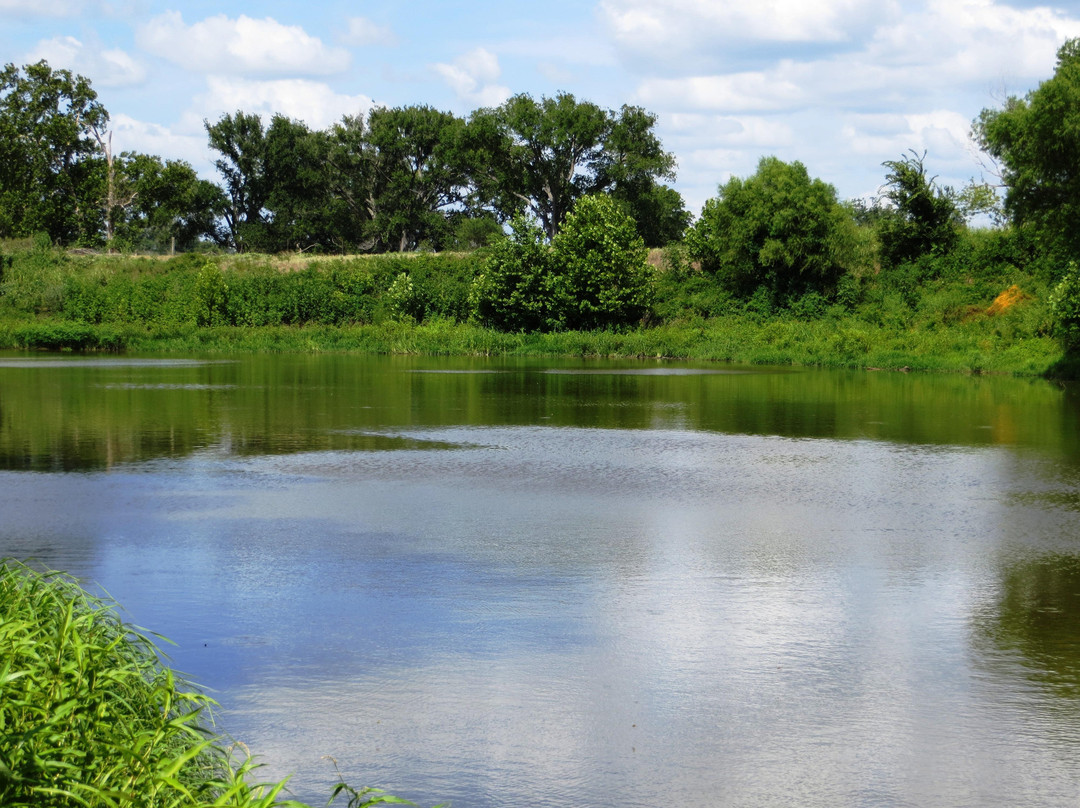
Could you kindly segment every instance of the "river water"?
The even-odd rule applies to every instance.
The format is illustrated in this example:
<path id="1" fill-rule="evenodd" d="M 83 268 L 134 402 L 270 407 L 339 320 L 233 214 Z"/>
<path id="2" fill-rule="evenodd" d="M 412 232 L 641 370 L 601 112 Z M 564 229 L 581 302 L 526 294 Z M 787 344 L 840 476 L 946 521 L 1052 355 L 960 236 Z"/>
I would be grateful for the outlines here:
<path id="1" fill-rule="evenodd" d="M 456 808 L 519 806 L 1063 806 L 1080 801 L 1080 398 L 1073 388 L 1031 380 L 650 363 L 297 356 L 177 360 L 0 354 L 0 553 L 69 571 L 116 597 L 131 621 L 172 638 L 171 659 L 222 702 L 219 725 L 261 758 L 267 779 L 287 776 L 295 796 L 322 806 L 339 771 L 354 785 L 376 785 L 425 805 L 449 800 Z"/>

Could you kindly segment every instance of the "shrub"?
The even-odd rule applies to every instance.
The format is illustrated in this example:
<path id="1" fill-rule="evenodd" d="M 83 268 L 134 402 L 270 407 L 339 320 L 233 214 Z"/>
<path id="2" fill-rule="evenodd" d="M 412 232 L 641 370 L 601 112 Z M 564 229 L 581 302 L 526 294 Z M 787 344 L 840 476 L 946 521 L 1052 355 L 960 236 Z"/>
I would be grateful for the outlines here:
<path id="1" fill-rule="evenodd" d="M 619 327 L 639 321 L 649 309 L 653 298 L 653 269 L 646 263 L 647 251 L 634 221 L 611 197 L 597 195 L 584 197 L 578 201 L 552 242 L 553 262 L 560 276 L 555 284 L 562 325 L 567 328 L 581 330 Z"/>
<path id="2" fill-rule="evenodd" d="M 646 261 L 647 251 L 633 221 L 612 198 L 598 195 L 580 198 L 550 245 L 545 243 L 542 229 L 518 218 L 513 222 L 511 235 L 493 248 L 472 291 L 477 318 L 487 325 L 511 331 L 581 330 L 620 327 L 640 320 L 648 311 L 653 299 L 653 271 Z"/>
<path id="3" fill-rule="evenodd" d="M 545 243 L 542 229 L 520 217 L 511 221 L 511 234 L 493 247 L 481 273 L 474 284 L 471 294 L 477 318 L 486 325 L 508 331 L 525 331 L 552 330 L 559 325 L 558 311 L 554 302 L 552 284 L 554 277 L 551 252 Z"/>
<path id="4" fill-rule="evenodd" d="M 1080 351 L 1080 269 L 1075 262 L 1070 262 L 1067 272 L 1050 294 L 1049 305 L 1054 324 L 1054 334 L 1061 341 L 1067 353 L 1075 353 Z"/>
<path id="5" fill-rule="evenodd" d="M 786 164 L 773 156 L 761 159 L 756 174 L 747 179 L 733 178 L 721 188 L 719 196 L 706 202 L 701 217 L 686 237 L 693 258 L 701 262 L 702 269 L 715 275 L 719 281 L 739 296 L 749 298 L 759 289 L 766 289 L 777 304 L 813 291 L 831 295 L 850 260 L 855 246 L 854 224 L 850 212 L 838 203 L 834 188 L 819 179 L 811 179 L 801 162 Z"/>

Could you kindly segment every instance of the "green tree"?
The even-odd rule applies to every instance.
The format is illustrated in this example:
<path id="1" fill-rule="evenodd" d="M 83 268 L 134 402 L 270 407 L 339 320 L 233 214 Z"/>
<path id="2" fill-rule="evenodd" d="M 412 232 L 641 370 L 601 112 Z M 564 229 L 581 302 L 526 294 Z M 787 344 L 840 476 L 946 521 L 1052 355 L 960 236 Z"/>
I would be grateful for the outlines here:
<path id="1" fill-rule="evenodd" d="M 605 195 L 592 195 L 579 199 L 552 243 L 553 262 L 560 275 L 555 298 L 560 314 L 561 326 L 578 330 L 619 327 L 642 320 L 653 300 L 653 271 L 646 261 L 647 251 L 632 219 L 616 201 Z"/>
<path id="2" fill-rule="evenodd" d="M 264 168 L 266 223 L 261 249 L 272 252 L 315 249 L 328 251 L 343 240 L 337 232 L 337 218 L 333 202 L 329 166 L 329 137 L 327 133 L 311 130 L 303 122 L 275 114 L 265 134 Z"/>
<path id="3" fill-rule="evenodd" d="M 881 258 L 885 265 L 895 267 L 936 251 L 945 253 L 955 245 L 962 223 L 959 211 L 950 191 L 937 186 L 933 177 L 927 178 L 924 164 L 925 156 L 911 152 L 909 156 L 883 163 L 888 170 L 883 196 L 892 206 L 886 209 L 878 225 Z"/>
<path id="4" fill-rule="evenodd" d="M 220 187 L 210 181 L 199 178 L 189 163 L 177 160 L 163 160 L 158 156 L 124 151 L 117 160 L 114 200 L 119 208 L 111 213 L 115 221 L 115 242 L 129 249 L 164 252 L 174 248 L 181 251 L 193 250 L 203 240 L 221 244 L 225 237 L 219 230 L 218 222 L 225 209 L 225 197 Z"/>
<path id="5" fill-rule="evenodd" d="M 347 116 L 326 131 L 327 164 L 327 177 L 330 191 L 329 214 L 332 224 L 332 240 L 338 250 L 343 252 L 347 249 L 371 250 L 377 246 L 375 238 L 370 235 L 376 208 L 373 185 L 373 151 L 369 141 L 365 118 L 361 115 Z"/>
<path id="6" fill-rule="evenodd" d="M 270 193 L 266 170 L 266 135 L 260 115 L 237 112 L 233 115 L 226 114 L 214 124 L 204 121 L 210 147 L 221 155 L 214 163 L 225 181 L 225 191 L 229 200 L 223 214 L 231 244 L 238 251 L 260 247 L 266 240 L 267 211 L 266 206 Z"/>
<path id="7" fill-rule="evenodd" d="M 1070 39 L 1058 50 L 1055 74 L 1023 98 L 1010 97 L 1001 109 L 984 109 L 974 123 L 974 134 L 981 147 L 1001 163 L 1006 188 L 1005 209 L 1017 224 L 1033 228 L 1043 241 L 1045 251 L 1060 253 L 1065 259 L 1080 254 L 1080 159 L 1080 39 Z"/>
<path id="8" fill-rule="evenodd" d="M 603 194 L 581 198 L 567 217 L 563 227 L 549 244 L 542 228 L 518 216 L 512 222 L 512 234 L 494 247 L 472 292 L 478 318 L 488 325 L 510 331 L 617 328 L 640 320 L 648 311 L 653 298 L 653 273 L 646 261 L 647 251 L 633 221 L 616 201 Z"/>
<path id="9" fill-rule="evenodd" d="M 97 135 L 104 132 L 110 117 L 86 78 L 64 70 L 53 70 L 44 60 L 21 70 L 8 63 L 0 73 L 0 237 L 22 236 L 45 231 L 55 243 L 97 243 L 101 237 L 103 214 L 99 199 L 104 175 Z"/>
<path id="10" fill-rule="evenodd" d="M 1061 342 L 1067 353 L 1074 354 L 1080 353 L 1080 270 L 1075 261 L 1070 261 L 1063 277 L 1051 292 L 1048 302 L 1053 321 L 1055 335 Z"/>
<path id="11" fill-rule="evenodd" d="M 378 245 L 394 251 L 414 250 L 426 242 L 437 248 L 450 238 L 452 233 L 448 218 L 453 206 L 463 203 L 468 178 L 462 161 L 461 144 L 464 122 L 452 114 L 425 105 L 399 108 L 377 108 L 369 114 L 367 138 L 369 149 L 371 177 L 370 209 L 371 215 L 370 233 Z"/>
<path id="12" fill-rule="evenodd" d="M 837 201 L 835 188 L 819 179 L 811 179 L 801 162 L 786 163 L 772 156 L 761 159 L 756 173 L 747 179 L 733 178 L 719 189 L 719 196 L 706 202 L 699 220 L 686 236 L 691 256 L 736 294 L 747 298 L 761 287 L 778 303 L 810 291 L 830 293 L 845 270 L 853 243 L 853 225 L 850 212 Z"/>
<path id="13" fill-rule="evenodd" d="M 510 221 L 511 232 L 508 237 L 496 243 L 484 263 L 483 271 L 474 284 L 471 294 L 474 309 L 479 320 L 485 325 L 513 332 L 525 332 L 555 330 L 562 320 L 553 299 L 555 277 L 550 247 L 545 241 L 544 231 L 537 225 L 520 216 Z"/>
<path id="14" fill-rule="evenodd" d="M 590 102 L 576 100 L 572 94 L 562 93 L 553 98 L 543 97 L 539 102 L 524 93 L 513 97 L 496 109 L 480 109 L 471 116 L 464 144 L 474 183 L 473 205 L 491 207 L 505 220 L 526 212 L 538 221 L 549 239 L 554 237 L 577 199 L 587 195 L 605 192 L 620 194 L 627 202 L 640 193 L 651 191 L 656 179 L 673 177 L 674 158 L 663 150 L 653 131 L 656 117 L 636 107 L 624 106 L 618 114 Z"/>

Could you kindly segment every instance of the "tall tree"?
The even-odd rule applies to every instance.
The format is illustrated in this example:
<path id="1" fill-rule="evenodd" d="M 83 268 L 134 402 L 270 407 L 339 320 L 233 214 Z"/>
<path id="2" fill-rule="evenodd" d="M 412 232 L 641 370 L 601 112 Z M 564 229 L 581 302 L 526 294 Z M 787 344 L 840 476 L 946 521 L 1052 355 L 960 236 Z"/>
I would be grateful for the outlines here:
<path id="1" fill-rule="evenodd" d="M 189 163 L 177 160 L 163 160 L 157 156 L 125 151 L 116 158 L 113 200 L 117 205 L 112 212 L 115 243 L 126 248 L 159 252 L 174 250 L 189 251 L 205 240 L 223 244 L 227 237 L 219 230 L 218 223 L 226 208 L 226 200 L 220 187 L 210 181 L 199 178 Z"/>
<path id="2" fill-rule="evenodd" d="M 490 206 L 505 219 L 526 211 L 538 220 L 549 239 L 554 237 L 577 198 L 601 192 L 614 192 L 628 201 L 636 195 L 651 190 L 656 179 L 673 176 L 674 159 L 663 150 L 653 131 L 655 117 L 636 107 L 624 106 L 618 114 L 589 102 L 579 101 L 571 94 L 563 93 L 537 101 L 527 94 L 516 95 L 497 108 L 477 110 L 470 119 L 466 140 L 476 192 L 474 203 Z"/>
<path id="3" fill-rule="evenodd" d="M 302 122 L 275 114 L 265 134 L 265 170 L 267 222 L 265 239 L 260 247 L 269 251 L 319 249 L 323 251 L 332 250 L 340 240 L 335 233 L 328 158 L 329 142 L 327 133 L 311 130 Z"/>
<path id="4" fill-rule="evenodd" d="M 110 117 L 86 78 L 64 70 L 53 70 L 44 60 L 20 70 L 10 63 L 0 73 L 0 236 L 20 236 L 43 231 L 58 243 L 95 242 L 99 239 L 103 212 L 98 199 L 103 173 L 97 134 L 104 132 Z"/>
<path id="5" fill-rule="evenodd" d="M 1070 39 L 1058 50 L 1055 74 L 1023 98 L 1010 97 L 1001 109 L 984 109 L 974 124 L 974 134 L 981 147 L 1001 163 L 1006 191 L 1005 208 L 1017 223 L 1035 229 L 1048 249 L 1060 251 L 1071 258 L 1080 253 L 1080 134 L 1080 39 Z"/>
<path id="6" fill-rule="evenodd" d="M 224 217 L 232 246 L 239 251 L 258 247 L 264 242 L 267 219 L 266 205 L 270 192 L 266 175 L 266 135 L 260 115 L 237 112 L 233 115 L 226 114 L 215 124 L 203 121 L 209 137 L 209 146 L 221 155 L 214 163 L 225 181 L 225 189 L 228 199 Z"/>
<path id="7" fill-rule="evenodd" d="M 464 201 L 467 176 L 460 153 L 464 122 L 449 112 L 443 112 L 428 106 L 411 106 L 402 108 L 377 108 L 370 113 L 367 132 L 372 186 L 370 195 L 371 233 L 378 243 L 391 250 L 402 251 L 415 248 L 425 241 L 438 245 L 450 236 L 448 214 L 452 207 Z"/>
<path id="8" fill-rule="evenodd" d="M 894 266 L 913 261 L 936 250 L 947 251 L 955 244 L 963 220 L 950 190 L 938 187 L 934 177 L 928 177 L 924 166 L 925 156 L 912 152 L 908 156 L 895 160 L 882 163 L 888 170 L 882 196 L 892 204 L 883 214 L 878 224 L 881 256 L 884 264 Z"/>

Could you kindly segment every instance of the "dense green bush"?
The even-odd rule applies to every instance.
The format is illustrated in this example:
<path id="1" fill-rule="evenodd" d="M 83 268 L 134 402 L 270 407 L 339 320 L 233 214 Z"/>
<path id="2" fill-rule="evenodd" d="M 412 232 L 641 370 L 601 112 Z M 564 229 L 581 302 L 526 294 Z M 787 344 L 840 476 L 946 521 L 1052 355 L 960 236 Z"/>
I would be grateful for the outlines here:
<path id="1" fill-rule="evenodd" d="M 471 292 L 473 306 L 478 320 L 482 323 L 502 330 L 527 332 L 552 330 L 558 327 L 559 319 L 553 286 L 555 275 L 551 253 L 541 228 L 522 218 L 516 218 L 511 223 L 511 234 L 493 247 Z"/>
<path id="2" fill-rule="evenodd" d="M 552 259 L 559 276 L 556 282 L 556 298 L 561 308 L 560 326 L 574 330 L 620 327 L 640 321 L 650 307 L 653 297 L 653 270 L 646 262 L 647 251 L 633 219 L 609 196 L 595 195 L 581 198 L 576 204 L 552 242 Z"/>
<path id="3" fill-rule="evenodd" d="M 511 236 L 494 247 L 472 292 L 476 316 L 482 323 L 507 331 L 583 330 L 622 327 L 641 320 L 648 310 L 653 298 L 653 271 L 646 261 L 647 251 L 631 217 L 610 197 L 599 195 L 580 198 L 550 244 L 545 243 L 542 229 L 520 219 L 513 221 Z"/>
<path id="4" fill-rule="evenodd" d="M 1080 352 L 1080 269 L 1075 262 L 1070 262 L 1068 269 L 1062 279 L 1054 288 L 1049 297 L 1049 305 L 1054 324 L 1055 335 L 1059 338 L 1068 353 Z"/>
<path id="5" fill-rule="evenodd" d="M 937 186 L 934 178 L 927 176 L 924 164 L 925 154 L 920 156 L 912 152 L 908 157 L 883 163 L 889 170 L 886 179 L 884 195 L 893 205 L 883 210 L 878 226 L 881 261 L 887 268 L 913 262 L 933 253 L 942 254 L 950 251 L 956 242 L 962 225 L 960 214 L 950 192 Z M 929 267 L 933 264 L 918 264 Z"/>
<path id="6" fill-rule="evenodd" d="M 834 188 L 819 179 L 811 179 L 805 167 L 799 162 L 788 164 L 773 156 L 761 159 L 756 174 L 746 179 L 734 178 L 720 188 L 720 195 L 706 202 L 701 217 L 686 237 L 693 258 L 735 294 L 748 299 L 761 288 L 777 303 L 785 303 L 811 290 L 832 296 L 837 283 L 850 264 L 855 246 L 855 229 L 850 212 L 838 203 Z"/>

